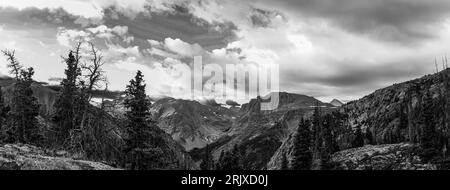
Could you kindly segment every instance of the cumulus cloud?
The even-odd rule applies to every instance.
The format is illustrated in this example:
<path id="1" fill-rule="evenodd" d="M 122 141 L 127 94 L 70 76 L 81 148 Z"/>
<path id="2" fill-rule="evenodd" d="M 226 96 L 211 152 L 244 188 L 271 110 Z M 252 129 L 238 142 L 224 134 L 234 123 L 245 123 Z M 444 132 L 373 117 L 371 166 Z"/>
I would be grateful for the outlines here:
<path id="1" fill-rule="evenodd" d="M 203 51 L 202 47 L 199 46 L 201 45 L 195 44 L 190 44 L 183 41 L 179 39 L 166 38 L 164 44 L 165 42 L 165 46 L 171 51 L 174 52 L 183 56 L 190 57 L 201 55 Z"/>
<path id="2" fill-rule="evenodd" d="M 81 41 L 88 42 L 95 42 L 98 46 L 103 47 L 107 46 L 110 44 L 123 44 L 130 45 L 134 38 L 128 34 L 128 26 L 117 26 L 110 28 L 104 25 L 98 25 L 100 26 L 90 28 L 82 29 L 68 29 L 64 27 L 59 27 L 56 36 L 57 41 L 62 45 L 68 47 L 73 47 L 76 43 Z"/>
<path id="3" fill-rule="evenodd" d="M 93 17 L 101 17 L 102 15 L 101 11 L 103 11 L 97 7 L 92 4 L 82 0 L 68 0 L 64 1 L 50 0 L 42 0 L 38 1 L 32 0 L 1 0 L 0 5 L 2 7 L 11 7 L 20 9 L 33 8 L 43 9 L 47 8 L 48 9 L 55 9 L 62 8 L 68 12 L 74 15 L 78 15 L 83 16 L 88 18 Z"/>
<path id="4" fill-rule="evenodd" d="M 267 0 L 242 1 L 238 0 L 135 0 L 129 1 L 111 0 L 78 0 L 58 1 L 5 0 L 0 3 L 0 7 L 7 6 L 11 8 L 0 8 L 0 24 L 6 24 L 6 28 L 25 31 L 46 29 L 45 36 L 38 36 L 40 41 L 51 44 L 50 35 L 58 44 L 68 48 L 78 39 L 90 40 L 102 49 L 110 62 L 112 72 L 117 73 L 121 70 L 127 70 L 129 75 L 135 69 L 145 70 L 151 90 L 163 94 L 171 88 L 180 88 L 187 85 L 188 79 L 181 77 L 181 72 L 192 67 L 193 56 L 201 55 L 205 64 L 216 64 L 223 67 L 227 64 L 239 64 L 250 65 L 255 68 L 275 63 L 280 65 L 280 73 L 281 90 L 301 93 L 327 99 L 353 99 L 390 84 L 413 78 L 431 72 L 433 68 L 432 59 L 449 52 L 450 34 L 450 3 L 445 0 L 428 1 L 416 0 L 281 0 L 277 1 Z M 206 81 L 214 76 L 205 76 L 202 81 Z M 226 74 L 224 80 L 235 76 Z M 24 37 L 31 32 L 24 32 Z"/>
<path id="5" fill-rule="evenodd" d="M 343 0 L 339 1 L 331 0 L 289 0 L 273 1 L 263 0 L 258 2 L 259 6 L 271 9 L 278 9 L 282 10 L 292 18 L 303 19 L 318 19 L 329 23 L 349 32 L 355 33 L 359 35 L 367 35 L 373 38 L 399 43 L 414 44 L 430 38 L 437 37 L 435 33 L 436 28 L 440 28 L 440 23 L 450 15 L 448 11 L 450 7 L 450 2 L 445 0 L 430 1 L 412 0 L 394 0 L 390 1 L 380 0 L 361 0 L 357 1 L 351 0 Z"/>

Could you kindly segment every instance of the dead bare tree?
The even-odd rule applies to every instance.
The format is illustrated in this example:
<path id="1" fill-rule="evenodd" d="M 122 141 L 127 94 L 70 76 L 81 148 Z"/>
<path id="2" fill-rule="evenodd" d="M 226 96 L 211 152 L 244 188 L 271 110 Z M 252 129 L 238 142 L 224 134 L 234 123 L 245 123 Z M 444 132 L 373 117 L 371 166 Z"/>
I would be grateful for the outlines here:
<path id="1" fill-rule="evenodd" d="M 445 58 L 445 69 L 448 69 L 448 60 L 446 55 Z"/>
<path id="2" fill-rule="evenodd" d="M 437 62 L 436 57 L 434 61 L 436 72 L 437 73 L 439 73 L 438 65 Z"/>
<path id="3" fill-rule="evenodd" d="M 92 143 L 95 144 L 100 142 L 98 138 L 102 138 L 105 129 L 100 126 L 98 122 L 93 122 L 95 116 L 89 114 L 92 107 L 90 103 L 92 100 L 94 91 L 102 87 L 102 85 L 107 83 L 105 72 L 103 69 L 105 62 L 100 50 L 96 48 L 92 42 L 79 42 L 73 52 L 76 59 L 77 65 L 80 69 L 81 75 L 79 78 L 79 97 L 81 101 L 80 109 L 76 111 L 80 117 L 77 117 L 80 119 L 79 128 L 73 130 L 70 139 L 74 150 L 78 150 L 83 154 L 89 154 Z M 83 58 L 82 60 L 81 54 L 83 54 Z M 87 44 L 89 46 L 83 46 Z"/>
<path id="4" fill-rule="evenodd" d="M 87 100 L 91 102 L 92 96 L 92 91 L 101 87 L 102 82 L 106 83 L 107 79 L 106 80 L 105 72 L 102 67 L 103 67 L 105 63 L 103 59 L 103 56 L 99 50 L 95 48 L 94 44 L 90 42 L 89 43 L 90 49 L 89 53 L 91 57 L 88 62 L 84 62 L 81 67 L 84 71 L 84 75 L 86 83 L 86 90 L 88 95 Z"/>
<path id="5" fill-rule="evenodd" d="M 84 79 L 83 80 L 82 92 L 82 96 L 86 105 L 84 107 L 82 111 L 82 115 L 81 124 L 80 128 L 83 129 L 85 125 L 86 117 L 89 106 L 88 105 L 92 99 L 92 95 L 93 91 L 101 87 L 101 82 L 106 83 L 107 81 L 105 74 L 105 72 L 102 67 L 103 67 L 105 63 L 103 59 L 103 55 L 101 54 L 100 50 L 96 49 L 93 43 L 89 42 L 89 53 L 90 58 L 82 63 L 81 67 L 83 74 Z"/>

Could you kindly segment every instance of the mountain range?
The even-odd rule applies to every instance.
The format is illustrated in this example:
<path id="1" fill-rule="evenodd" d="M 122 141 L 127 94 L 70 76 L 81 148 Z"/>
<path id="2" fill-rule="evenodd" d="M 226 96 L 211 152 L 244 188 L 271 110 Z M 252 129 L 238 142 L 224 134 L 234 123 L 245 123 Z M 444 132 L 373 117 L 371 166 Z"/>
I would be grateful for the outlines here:
<path id="1" fill-rule="evenodd" d="M 328 103 L 322 102 L 313 97 L 285 92 L 274 92 L 279 94 L 279 106 L 274 110 L 261 112 L 260 107 L 263 98 L 255 98 L 240 107 L 226 107 L 214 104 L 203 104 L 197 101 L 176 99 L 168 97 L 155 100 L 151 106 L 152 117 L 158 124 L 167 146 L 164 150 L 169 153 L 169 157 L 175 164 L 171 169 L 180 168 L 180 162 L 184 169 L 196 169 L 207 151 L 211 152 L 216 161 L 223 151 L 228 151 L 237 145 L 244 154 L 242 161 L 247 169 L 255 170 L 260 169 L 280 169 L 281 162 L 283 155 L 288 155 L 288 159 L 292 159 L 293 141 L 299 122 L 303 118 L 311 117 L 315 109 L 318 105 L 323 113 L 340 112 L 348 114 L 349 118 L 345 122 L 353 131 L 358 127 L 366 134 L 371 134 L 365 140 L 365 144 L 371 144 L 375 147 L 362 150 L 353 150 L 361 152 L 369 152 L 375 149 L 377 145 L 393 144 L 393 147 L 403 151 L 405 146 L 398 146 L 394 144 L 409 142 L 417 143 L 419 139 L 420 128 L 413 124 L 413 112 L 421 107 L 423 97 L 426 92 L 431 92 L 434 99 L 438 98 L 448 84 L 443 83 L 442 76 L 449 76 L 450 70 L 448 69 L 439 73 L 383 88 L 358 100 L 352 101 L 345 104 L 336 99 Z M 123 112 L 122 99 L 118 94 L 113 101 L 115 106 L 106 111 L 93 107 L 92 117 L 103 117 L 109 125 L 110 131 L 108 138 L 117 144 L 123 143 L 121 137 L 121 125 L 120 116 Z M 46 118 L 51 113 L 57 92 L 50 87 L 37 82 L 32 85 L 34 94 L 41 105 L 41 121 L 45 128 L 52 124 Z M 350 155 L 357 155 L 348 152 L 352 150 L 351 143 L 353 135 L 336 132 L 336 141 L 340 151 L 347 150 L 347 154 L 341 153 L 334 160 L 346 160 L 342 157 Z M 1 78 L 0 83 L 7 103 L 12 97 L 11 90 L 14 80 L 7 78 Z M 403 122 L 402 118 L 410 118 L 408 124 Z M 445 127 L 445 119 L 438 118 Z M 441 115 L 450 119 L 447 112 Z"/>

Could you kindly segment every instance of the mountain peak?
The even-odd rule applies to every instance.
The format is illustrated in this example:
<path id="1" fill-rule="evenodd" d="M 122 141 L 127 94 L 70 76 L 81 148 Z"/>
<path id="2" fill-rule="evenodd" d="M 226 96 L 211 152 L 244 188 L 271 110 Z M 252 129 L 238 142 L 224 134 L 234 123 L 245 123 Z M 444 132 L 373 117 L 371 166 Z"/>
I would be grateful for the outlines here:
<path id="1" fill-rule="evenodd" d="M 337 99 L 333 99 L 330 103 L 332 105 L 336 107 L 340 107 L 341 106 L 345 104 L 341 101 Z"/>
<path id="2" fill-rule="evenodd" d="M 272 96 L 271 95 L 279 93 L 278 94 L 279 101 L 278 104 L 278 108 L 276 109 L 292 109 L 307 108 L 314 107 L 318 102 L 319 106 L 333 107 L 332 106 L 332 105 L 325 103 L 322 102 L 313 97 L 305 95 L 285 92 L 272 92 L 262 98 L 257 98 L 251 99 L 249 103 L 245 104 L 242 105 L 242 110 L 245 111 L 255 111 L 260 109 L 260 103 L 264 101 L 269 101 Z"/>

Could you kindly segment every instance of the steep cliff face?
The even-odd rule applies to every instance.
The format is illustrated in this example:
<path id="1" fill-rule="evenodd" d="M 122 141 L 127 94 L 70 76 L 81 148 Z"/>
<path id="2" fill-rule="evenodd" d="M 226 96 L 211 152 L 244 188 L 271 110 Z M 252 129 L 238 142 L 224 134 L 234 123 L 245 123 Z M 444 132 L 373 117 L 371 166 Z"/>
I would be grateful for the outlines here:
<path id="1" fill-rule="evenodd" d="M 34 146 L 22 144 L 7 144 L 0 147 L 0 170 L 117 170 L 117 168 L 112 167 L 102 163 L 80 160 L 75 160 L 71 158 L 67 157 L 60 157 L 63 152 L 55 152 L 42 149 Z"/>
<path id="2" fill-rule="evenodd" d="M 436 127 L 437 131 L 445 131 L 448 127 L 449 110 L 448 105 L 450 102 L 446 89 L 449 85 L 448 81 L 444 82 L 446 77 L 450 77 L 450 68 L 437 74 L 428 75 L 418 79 L 398 84 L 393 85 L 389 87 L 378 90 L 371 94 L 359 100 L 348 103 L 341 108 L 342 112 L 348 113 L 349 117 L 349 124 L 353 127 L 360 125 L 364 132 L 370 131 L 373 140 L 375 144 L 383 144 L 396 143 L 408 141 L 413 142 L 418 142 L 421 127 L 418 121 L 417 115 L 420 111 L 418 109 L 424 106 L 423 98 L 428 91 L 435 101 L 441 99 L 440 103 L 436 105 L 436 113 L 435 117 Z M 447 105 L 447 107 L 439 111 L 439 106 L 444 106 Z"/>

